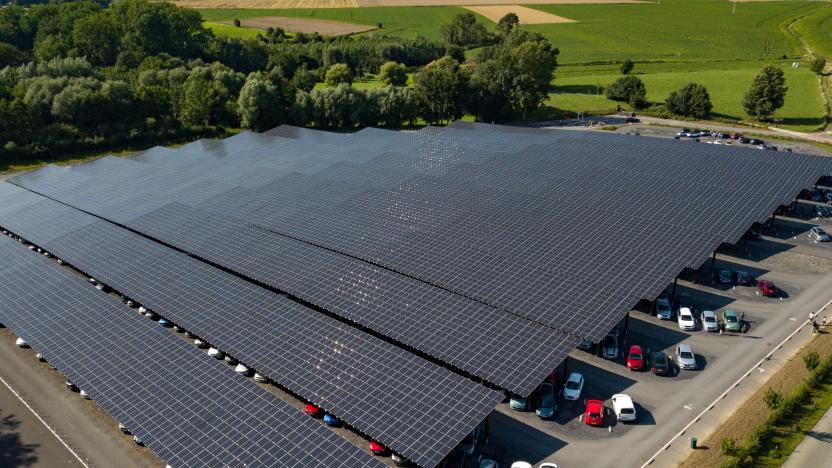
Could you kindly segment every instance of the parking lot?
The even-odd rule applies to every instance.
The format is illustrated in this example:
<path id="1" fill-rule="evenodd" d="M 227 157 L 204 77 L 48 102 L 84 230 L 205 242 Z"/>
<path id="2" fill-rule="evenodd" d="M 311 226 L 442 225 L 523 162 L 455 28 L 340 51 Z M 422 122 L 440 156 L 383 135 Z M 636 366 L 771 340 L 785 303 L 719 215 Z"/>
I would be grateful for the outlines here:
<path id="1" fill-rule="evenodd" d="M 541 420 L 533 411 L 517 412 L 504 402 L 492 413 L 489 440 L 479 447 L 479 454 L 468 458 L 469 466 L 476 466 L 476 460 L 487 457 L 509 466 L 513 461 L 522 459 L 535 464 L 546 461 L 555 462 L 560 466 L 639 466 L 770 350 L 829 299 L 828 289 L 832 284 L 832 243 L 818 243 L 807 235 L 813 225 L 832 226 L 832 221 L 812 218 L 813 203 L 801 201 L 796 210 L 776 219 L 759 240 L 740 241 L 736 246 L 722 246 L 714 261 L 708 260 L 697 271 L 685 271 L 677 281 L 672 320 L 659 320 L 646 300 L 630 313 L 627 333 L 619 344 L 619 355 L 615 361 L 602 358 L 597 351 L 573 350 L 567 363 L 568 369 L 559 369 L 558 393 L 567 372 L 578 372 L 584 375 L 585 385 L 579 402 L 566 401 L 559 395 L 557 414 L 550 420 Z M 671 358 L 671 374 L 659 377 L 648 370 L 631 372 L 626 366 L 626 354 L 631 344 L 640 344 L 648 355 L 650 351 L 665 351 Z M 746 335 L 736 332 L 707 332 L 702 329 L 701 314 L 704 309 L 714 311 L 719 319 L 727 308 L 733 310 L 748 327 Z M 634 424 L 616 423 L 610 399 L 616 393 L 626 393 L 634 399 L 638 419 Z M 681 331 L 676 320 L 677 301 L 682 294 L 692 299 L 696 326 L 694 331 Z M 605 400 L 606 415 L 602 428 L 584 424 L 583 415 L 587 399 Z M 674 349 L 680 343 L 689 344 L 695 353 L 697 370 L 682 370 L 675 364 Z M 748 272 L 755 281 L 749 286 L 719 283 L 718 276 L 722 269 Z M 777 297 L 763 297 L 756 286 L 757 280 L 771 280 L 779 287 Z"/>

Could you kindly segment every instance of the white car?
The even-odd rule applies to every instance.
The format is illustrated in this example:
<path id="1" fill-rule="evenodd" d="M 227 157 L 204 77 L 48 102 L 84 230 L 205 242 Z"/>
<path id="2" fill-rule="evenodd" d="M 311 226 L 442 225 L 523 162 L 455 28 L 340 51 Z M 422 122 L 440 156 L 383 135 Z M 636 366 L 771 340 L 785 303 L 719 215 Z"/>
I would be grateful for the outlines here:
<path id="1" fill-rule="evenodd" d="M 584 379 L 581 373 L 575 372 L 571 372 L 565 384 L 562 392 L 565 400 L 576 401 L 580 398 L 584 384 Z"/>
<path id="2" fill-rule="evenodd" d="M 83 398 L 88 400 L 91 399 L 89 395 L 82 389 L 79 392 L 80 396 Z"/>
<path id="3" fill-rule="evenodd" d="M 216 359 L 223 359 L 224 355 L 221 351 L 213 347 L 210 347 L 207 352 L 208 355 Z"/>
<path id="4" fill-rule="evenodd" d="M 691 309 L 686 307 L 679 308 L 678 317 L 678 324 L 679 328 L 686 331 L 690 331 L 695 330 L 695 320 L 692 313 Z"/>
<path id="5" fill-rule="evenodd" d="M 710 332 L 717 332 L 719 328 L 717 318 L 715 312 L 710 310 L 703 310 L 701 318 L 704 330 Z"/>
<path id="6" fill-rule="evenodd" d="M 676 362 L 682 369 L 686 369 L 695 370 L 697 366 L 694 353 L 691 346 L 683 343 L 676 346 Z"/>
<path id="7" fill-rule="evenodd" d="M 16 342 L 15 343 L 18 347 L 23 348 L 27 348 L 30 346 L 29 345 L 25 340 L 21 338 L 17 338 Z"/>
<path id="8" fill-rule="evenodd" d="M 267 377 L 257 372 L 255 372 L 253 376 L 253 378 L 256 382 L 261 383 L 268 383 L 268 381 L 269 381 Z"/>
<path id="9" fill-rule="evenodd" d="M 242 375 L 247 376 L 250 374 L 250 369 L 244 365 L 242 364 L 237 364 L 237 365 L 234 370 L 237 373 Z"/>
<path id="10" fill-rule="evenodd" d="M 516 461 L 511 464 L 511 468 L 534 468 L 533 465 L 528 462 L 522 461 Z"/>
<path id="11" fill-rule="evenodd" d="M 200 339 L 195 339 L 193 343 L 194 345 L 195 346 L 200 349 L 204 349 L 209 347 L 208 343 Z"/>
<path id="12" fill-rule="evenodd" d="M 670 320 L 672 317 L 672 310 L 669 299 L 665 297 L 661 297 L 656 300 L 656 311 L 658 319 L 666 320 Z"/>
<path id="13" fill-rule="evenodd" d="M 637 417 L 634 405 L 631 397 L 625 394 L 617 394 L 612 396 L 612 400 L 613 409 L 618 421 L 635 421 Z"/>

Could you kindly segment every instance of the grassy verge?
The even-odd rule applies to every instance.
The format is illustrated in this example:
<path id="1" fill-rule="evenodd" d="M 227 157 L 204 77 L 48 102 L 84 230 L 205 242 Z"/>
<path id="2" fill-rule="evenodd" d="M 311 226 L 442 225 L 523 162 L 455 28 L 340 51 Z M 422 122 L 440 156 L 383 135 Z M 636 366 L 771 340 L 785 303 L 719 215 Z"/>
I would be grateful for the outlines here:
<path id="1" fill-rule="evenodd" d="M 244 39 L 254 38 L 263 33 L 263 30 L 244 27 L 238 27 L 230 25 L 212 22 L 206 22 L 203 24 L 218 36 L 223 36 Z"/>
<path id="2" fill-rule="evenodd" d="M 730 463 L 731 459 L 722 453 L 720 446 L 723 438 L 743 442 L 760 429 L 772 416 L 773 412 L 766 404 L 763 397 L 769 387 L 786 395 L 792 394 L 810 374 L 804 364 L 802 355 L 815 350 L 823 358 L 829 359 L 832 354 L 832 333 L 827 331 L 818 335 L 805 346 L 801 352 L 794 356 L 741 406 L 701 444 L 703 448 L 691 452 L 688 458 L 678 466 L 682 468 L 717 467 Z M 762 463 L 774 446 L 772 440 L 765 439 L 765 443 L 759 444 L 765 453 L 757 455 Z M 800 427 L 795 431 L 793 426 L 797 423 L 786 422 L 785 428 L 789 428 L 798 442 L 806 430 Z M 782 445 L 780 456 L 788 456 L 786 445 Z M 818 407 L 825 403 L 818 400 Z M 812 402 L 811 398 L 803 401 Z M 826 380 L 824 385 L 829 385 Z M 758 440 L 763 441 L 762 436 Z M 756 467 L 757 458 L 754 462 Z"/>

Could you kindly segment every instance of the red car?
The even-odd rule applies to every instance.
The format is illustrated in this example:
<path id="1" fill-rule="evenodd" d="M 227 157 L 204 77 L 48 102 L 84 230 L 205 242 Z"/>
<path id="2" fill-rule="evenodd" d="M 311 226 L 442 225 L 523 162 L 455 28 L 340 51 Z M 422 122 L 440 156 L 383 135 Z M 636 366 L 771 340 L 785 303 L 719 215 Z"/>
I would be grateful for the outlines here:
<path id="1" fill-rule="evenodd" d="M 642 370 L 644 363 L 644 359 L 642 347 L 638 345 L 631 345 L 627 358 L 627 365 L 630 370 Z"/>
<path id="2" fill-rule="evenodd" d="M 323 411 L 319 408 L 316 406 L 312 404 L 306 404 L 304 410 L 305 414 L 314 418 L 322 417 L 323 415 Z"/>
<path id="3" fill-rule="evenodd" d="M 386 447 L 379 443 L 375 441 L 370 441 L 369 446 L 371 452 L 375 455 L 383 456 L 387 454 L 388 450 Z"/>
<path id="4" fill-rule="evenodd" d="M 587 403 L 585 415 L 585 422 L 587 425 L 600 426 L 604 424 L 604 411 L 603 402 L 599 400 L 589 400 Z"/>
<path id="5" fill-rule="evenodd" d="M 769 297 L 778 297 L 778 290 L 776 286 L 772 281 L 768 280 L 760 280 L 757 284 L 758 289 L 760 293 L 764 296 Z"/>

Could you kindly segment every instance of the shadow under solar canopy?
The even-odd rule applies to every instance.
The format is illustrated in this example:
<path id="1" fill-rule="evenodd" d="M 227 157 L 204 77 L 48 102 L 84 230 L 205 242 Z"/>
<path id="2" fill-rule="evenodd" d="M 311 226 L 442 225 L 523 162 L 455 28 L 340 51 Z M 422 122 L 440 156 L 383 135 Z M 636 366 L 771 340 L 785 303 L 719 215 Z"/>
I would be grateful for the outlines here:
<path id="1" fill-rule="evenodd" d="M 101 219 L 10 184 L 0 183 L 0 226 L 41 247 L 193 333 L 404 456 L 423 466 L 434 466 L 501 402 L 503 395 L 397 347 L 251 283 Z"/>
<path id="2" fill-rule="evenodd" d="M 109 414 L 126 427 L 172 467 L 218 466 L 352 466 L 356 467 L 385 466 L 370 455 L 304 415 L 298 410 L 172 334 L 89 285 L 81 278 L 6 236 L 0 236 L 0 320 L 44 356 Z"/>

